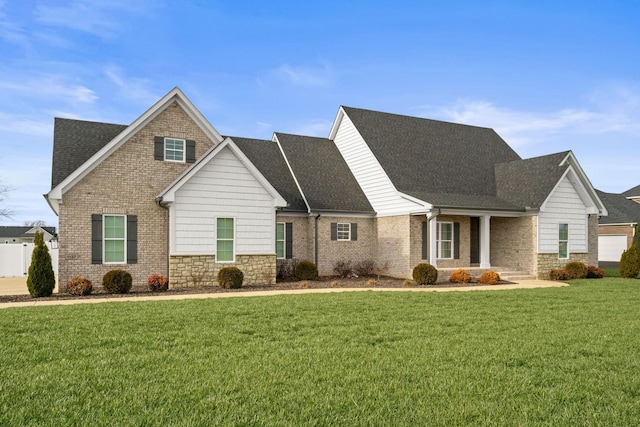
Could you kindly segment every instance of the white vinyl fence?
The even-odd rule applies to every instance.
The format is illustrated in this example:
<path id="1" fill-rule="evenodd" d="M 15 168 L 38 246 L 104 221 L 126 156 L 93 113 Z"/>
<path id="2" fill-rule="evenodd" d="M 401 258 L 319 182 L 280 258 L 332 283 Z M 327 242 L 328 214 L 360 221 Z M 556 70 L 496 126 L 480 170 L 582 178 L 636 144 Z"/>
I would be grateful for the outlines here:
<path id="1" fill-rule="evenodd" d="M 35 244 L 31 243 L 17 243 L 15 244 L 0 244 L 0 277 L 10 277 L 27 276 L 32 254 Z M 46 242 L 50 254 L 52 259 L 52 264 L 55 274 L 58 275 L 58 252 L 57 245 L 53 248 L 51 242 Z"/>

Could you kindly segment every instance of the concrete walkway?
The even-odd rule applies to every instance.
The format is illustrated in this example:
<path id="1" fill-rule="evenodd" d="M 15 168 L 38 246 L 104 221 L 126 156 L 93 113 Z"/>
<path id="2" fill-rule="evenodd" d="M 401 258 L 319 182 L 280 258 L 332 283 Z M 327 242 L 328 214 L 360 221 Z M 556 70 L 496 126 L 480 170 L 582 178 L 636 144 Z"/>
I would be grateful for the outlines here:
<path id="1" fill-rule="evenodd" d="M 508 285 L 489 286 L 485 285 L 479 286 L 432 288 L 332 288 L 310 289 L 274 290 L 243 292 L 210 293 L 196 294 L 182 294 L 143 296 L 119 297 L 111 298 L 71 299 L 52 301 L 44 301 L 36 299 L 32 301 L 0 303 L 0 309 L 12 307 L 25 307 L 80 304 L 91 304 L 109 302 L 154 301 L 217 298 L 225 298 L 267 296 L 290 294 L 303 294 L 371 291 L 376 292 L 450 292 L 473 291 L 493 291 L 517 289 L 526 289 L 560 287 L 570 286 L 562 282 L 535 280 L 528 280 Z"/>

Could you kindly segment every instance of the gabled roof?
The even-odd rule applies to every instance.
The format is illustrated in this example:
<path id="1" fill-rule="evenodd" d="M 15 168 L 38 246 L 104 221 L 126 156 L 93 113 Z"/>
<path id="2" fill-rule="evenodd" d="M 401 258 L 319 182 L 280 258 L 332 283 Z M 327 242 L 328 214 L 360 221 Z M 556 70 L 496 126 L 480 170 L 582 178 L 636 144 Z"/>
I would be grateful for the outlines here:
<path id="1" fill-rule="evenodd" d="M 211 140 L 214 145 L 222 141 L 222 137 L 178 87 L 175 87 L 132 123 L 111 140 L 100 148 L 78 167 L 57 183 L 45 197 L 56 214 L 58 213 L 58 205 L 62 199 L 62 195 L 71 188 L 134 135 L 173 103 L 177 103 L 185 112 L 203 131 Z M 62 144 L 66 149 L 70 149 L 69 144 Z"/>
<path id="2" fill-rule="evenodd" d="M 442 205 L 450 207 L 516 209 L 511 203 L 497 198 L 494 165 L 521 159 L 513 149 L 492 129 L 347 107 L 341 109 L 347 114 L 398 191 L 435 205 Z"/>
<path id="3" fill-rule="evenodd" d="M 616 193 L 609 193 L 598 190 L 596 190 L 598 195 L 607 208 L 608 216 L 599 218 L 599 224 L 635 224 L 640 218 L 640 204 L 628 199 L 625 193 L 620 194 Z"/>
<path id="4" fill-rule="evenodd" d="M 49 227 L 45 226 L 41 227 L 37 226 L 0 226 L 0 238 L 15 237 L 28 237 L 32 238 L 36 231 L 40 230 L 40 229 L 45 231 L 52 236 L 56 236 L 56 227 Z"/>
<path id="5" fill-rule="evenodd" d="M 570 152 L 566 151 L 549 155 L 503 163 L 495 165 L 495 172 L 497 188 L 497 196 L 514 204 L 521 207 L 527 207 L 535 209 L 540 208 L 570 165 L 562 163 Z"/>
<path id="6" fill-rule="evenodd" d="M 227 137 L 220 143 L 212 147 L 189 168 L 182 173 L 179 177 L 159 194 L 157 200 L 165 204 L 171 203 L 175 201 L 175 193 L 180 188 L 212 159 L 225 148 L 230 149 L 233 153 L 243 164 L 253 176 L 273 198 L 274 202 L 274 207 L 282 207 L 286 206 L 287 202 L 252 163 L 234 142 L 231 138 Z"/>
<path id="7" fill-rule="evenodd" d="M 278 142 L 308 204 L 311 211 L 326 211 L 373 214 L 374 211 L 366 197 L 333 141 L 328 139 L 279 133 L 274 133 L 274 139 Z"/>
<path id="8" fill-rule="evenodd" d="M 127 128 L 127 125 L 113 124 L 61 118 L 54 118 L 54 134 L 51 189 L 55 187 L 99 150 Z"/>
<path id="9" fill-rule="evenodd" d="M 622 193 L 625 197 L 632 198 L 636 198 L 640 197 L 640 185 L 637 186 L 632 188 Z"/>
<path id="10" fill-rule="evenodd" d="M 285 211 L 300 212 L 307 212 L 307 207 L 283 156 L 276 141 L 234 137 L 230 137 L 247 157 L 284 198 L 289 203 Z"/>

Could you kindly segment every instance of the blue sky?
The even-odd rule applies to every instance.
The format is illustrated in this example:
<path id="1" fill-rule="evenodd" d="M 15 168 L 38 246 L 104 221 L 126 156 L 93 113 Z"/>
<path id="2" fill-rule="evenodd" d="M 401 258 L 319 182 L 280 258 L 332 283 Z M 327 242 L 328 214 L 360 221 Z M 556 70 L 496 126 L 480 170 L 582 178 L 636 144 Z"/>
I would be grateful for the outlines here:
<path id="1" fill-rule="evenodd" d="M 524 158 L 572 149 L 595 188 L 618 193 L 640 184 L 640 3 L 636 1 L 398 1 L 214 1 L 88 0 L 60 1 L 0 0 L 0 129 L 5 137 L 0 152 L 0 183 L 14 188 L 0 206 L 14 210 L 12 219 L 0 219 L 0 225 L 21 225 L 24 221 L 41 220 L 57 226 L 57 219 L 41 195 L 49 191 L 54 116 L 128 124 L 175 86 L 179 86 L 221 134 L 269 139 L 274 131 L 326 136 L 340 104 L 493 128 Z"/>

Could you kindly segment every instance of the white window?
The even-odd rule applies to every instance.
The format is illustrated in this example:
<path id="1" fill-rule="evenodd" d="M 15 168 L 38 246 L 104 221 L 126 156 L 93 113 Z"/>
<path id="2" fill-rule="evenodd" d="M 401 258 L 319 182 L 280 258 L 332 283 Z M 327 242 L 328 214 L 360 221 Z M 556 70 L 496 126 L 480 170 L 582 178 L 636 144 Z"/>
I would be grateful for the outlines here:
<path id="1" fill-rule="evenodd" d="M 437 234 L 436 238 L 437 242 L 437 259 L 453 259 L 453 231 L 454 227 L 452 222 L 437 222 Z"/>
<path id="2" fill-rule="evenodd" d="M 559 226 L 559 236 L 558 259 L 568 259 L 569 257 L 568 245 L 569 237 L 569 225 L 565 223 L 561 223 Z"/>
<path id="3" fill-rule="evenodd" d="M 216 248 L 217 246 L 216 262 L 233 262 L 235 259 L 234 246 L 234 237 L 235 233 L 234 220 L 233 218 L 217 218 L 217 235 Z"/>
<path id="4" fill-rule="evenodd" d="M 276 225 L 276 255 L 279 260 L 285 258 L 286 252 L 285 254 L 286 231 L 285 223 L 278 222 Z"/>
<path id="5" fill-rule="evenodd" d="M 349 223 L 337 223 L 337 240 L 340 241 L 347 241 L 351 240 L 351 224 Z"/>
<path id="6" fill-rule="evenodd" d="M 185 139 L 165 138 L 164 159 L 167 161 L 184 162 L 185 160 Z"/>
<path id="7" fill-rule="evenodd" d="M 103 262 L 106 264 L 123 264 L 126 260 L 126 217 L 123 215 L 103 215 Z"/>

